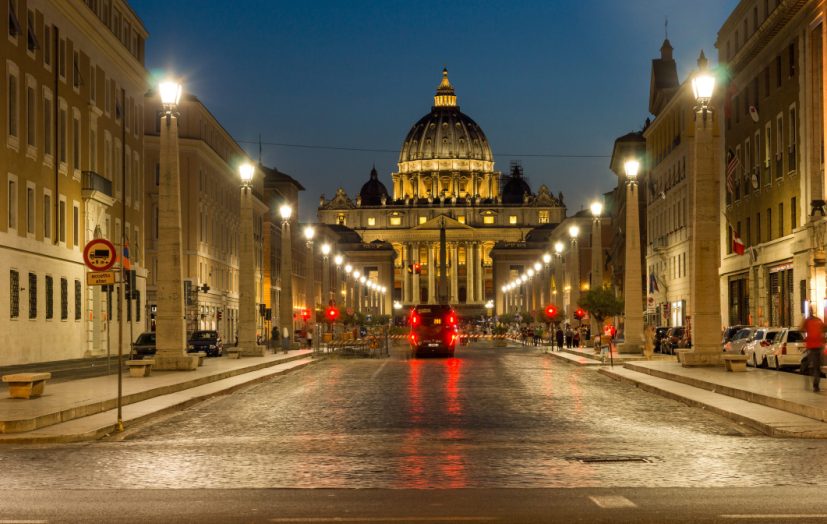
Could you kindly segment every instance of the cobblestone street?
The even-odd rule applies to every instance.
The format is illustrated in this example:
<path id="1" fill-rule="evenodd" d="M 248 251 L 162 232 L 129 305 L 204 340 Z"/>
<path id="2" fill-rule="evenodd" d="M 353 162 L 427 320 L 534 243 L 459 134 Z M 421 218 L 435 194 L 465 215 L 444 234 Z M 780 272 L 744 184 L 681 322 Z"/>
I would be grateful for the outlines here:
<path id="1" fill-rule="evenodd" d="M 827 483 L 827 441 L 771 439 L 712 414 L 610 380 L 592 369 L 570 365 L 530 348 L 493 348 L 478 344 L 458 350 L 456 359 L 408 360 L 400 348 L 387 360 L 332 359 L 128 430 L 121 440 L 72 445 L 0 447 L 0 467 L 9 472 L 26 468 L 28 488 L 252 488 L 285 487 L 373 488 L 556 487 L 668 486 L 721 487 Z M 10 476 L 0 476 L 0 489 L 16 488 Z M 645 459 L 631 462 L 592 462 L 620 457 Z"/>

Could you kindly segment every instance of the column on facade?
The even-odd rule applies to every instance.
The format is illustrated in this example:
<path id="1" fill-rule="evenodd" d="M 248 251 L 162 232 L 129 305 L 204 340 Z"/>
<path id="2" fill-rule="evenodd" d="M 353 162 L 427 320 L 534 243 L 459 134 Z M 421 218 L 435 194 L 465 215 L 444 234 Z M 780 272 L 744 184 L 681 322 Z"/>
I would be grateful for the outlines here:
<path id="1" fill-rule="evenodd" d="M 410 287 L 409 274 L 407 270 L 410 263 L 410 253 L 409 246 L 406 242 L 401 245 L 402 259 L 402 268 L 401 272 L 402 288 L 402 303 L 410 303 Z"/>
<path id="2" fill-rule="evenodd" d="M 466 303 L 470 304 L 475 302 L 474 291 L 474 268 L 473 247 L 472 243 L 469 241 L 465 243 L 466 257 Z"/>
<path id="3" fill-rule="evenodd" d="M 483 258 L 482 243 L 478 242 L 474 242 L 475 264 L 474 268 L 475 274 L 475 284 L 476 286 L 475 295 L 477 302 L 485 302 L 484 289 L 485 289 L 484 284 L 485 274 L 483 262 Z"/>
<path id="4" fill-rule="evenodd" d="M 428 304 L 434 304 L 437 302 L 436 291 L 436 266 L 434 252 L 434 247 L 433 243 L 426 243 L 428 253 L 427 257 L 428 269 Z"/>
<path id="5" fill-rule="evenodd" d="M 420 275 L 413 271 L 412 274 L 412 303 L 416 304 L 420 302 L 421 298 Z M 413 251 L 412 264 L 420 263 L 420 246 L 419 242 L 413 242 Z"/>
<path id="6" fill-rule="evenodd" d="M 451 245 L 451 272 L 450 289 L 451 303 L 456 304 L 458 300 L 458 242 Z"/>

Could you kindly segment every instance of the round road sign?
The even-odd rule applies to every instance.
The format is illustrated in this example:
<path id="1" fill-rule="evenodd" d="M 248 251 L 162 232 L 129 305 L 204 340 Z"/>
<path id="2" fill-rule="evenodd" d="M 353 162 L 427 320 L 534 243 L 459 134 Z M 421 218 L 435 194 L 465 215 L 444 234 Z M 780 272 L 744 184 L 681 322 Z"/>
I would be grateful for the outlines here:
<path id="1" fill-rule="evenodd" d="M 109 269 L 115 264 L 116 258 L 116 251 L 114 245 L 109 241 L 105 239 L 94 239 L 86 244 L 83 255 L 86 265 L 91 269 L 95 271 L 105 271 Z"/>

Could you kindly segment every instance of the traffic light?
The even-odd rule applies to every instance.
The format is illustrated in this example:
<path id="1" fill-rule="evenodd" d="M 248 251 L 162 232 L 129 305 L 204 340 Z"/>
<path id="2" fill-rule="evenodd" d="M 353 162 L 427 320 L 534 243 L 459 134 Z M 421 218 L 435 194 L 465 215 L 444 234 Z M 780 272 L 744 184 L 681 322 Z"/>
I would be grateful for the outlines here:
<path id="1" fill-rule="evenodd" d="M 340 313 L 338 308 L 331 306 L 326 309 L 325 313 L 325 317 L 328 322 L 335 322 L 338 318 Z"/>
<path id="2" fill-rule="evenodd" d="M 308 308 L 303 308 L 301 314 L 302 319 L 306 321 L 307 320 L 311 317 L 311 310 Z"/>
<path id="3" fill-rule="evenodd" d="M 414 263 L 413 266 L 413 273 L 416 274 L 421 274 L 421 264 L 419 263 Z"/>
<path id="4" fill-rule="evenodd" d="M 552 305 L 548 305 L 545 309 L 545 314 L 547 318 L 551 319 L 555 318 L 558 312 L 556 306 Z"/>
<path id="5" fill-rule="evenodd" d="M 577 320 L 581 320 L 585 317 L 586 313 L 585 312 L 582 308 L 578 308 L 574 313 L 574 315 Z"/>

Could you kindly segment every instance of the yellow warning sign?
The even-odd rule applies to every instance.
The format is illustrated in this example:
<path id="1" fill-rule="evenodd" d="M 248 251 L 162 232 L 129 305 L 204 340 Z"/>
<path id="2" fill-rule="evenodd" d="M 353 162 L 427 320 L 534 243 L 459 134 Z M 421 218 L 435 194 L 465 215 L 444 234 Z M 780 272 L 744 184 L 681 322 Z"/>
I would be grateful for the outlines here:
<path id="1" fill-rule="evenodd" d="M 87 286 L 95 286 L 108 285 L 115 284 L 115 271 L 103 271 L 97 272 L 93 271 L 86 274 Z"/>

